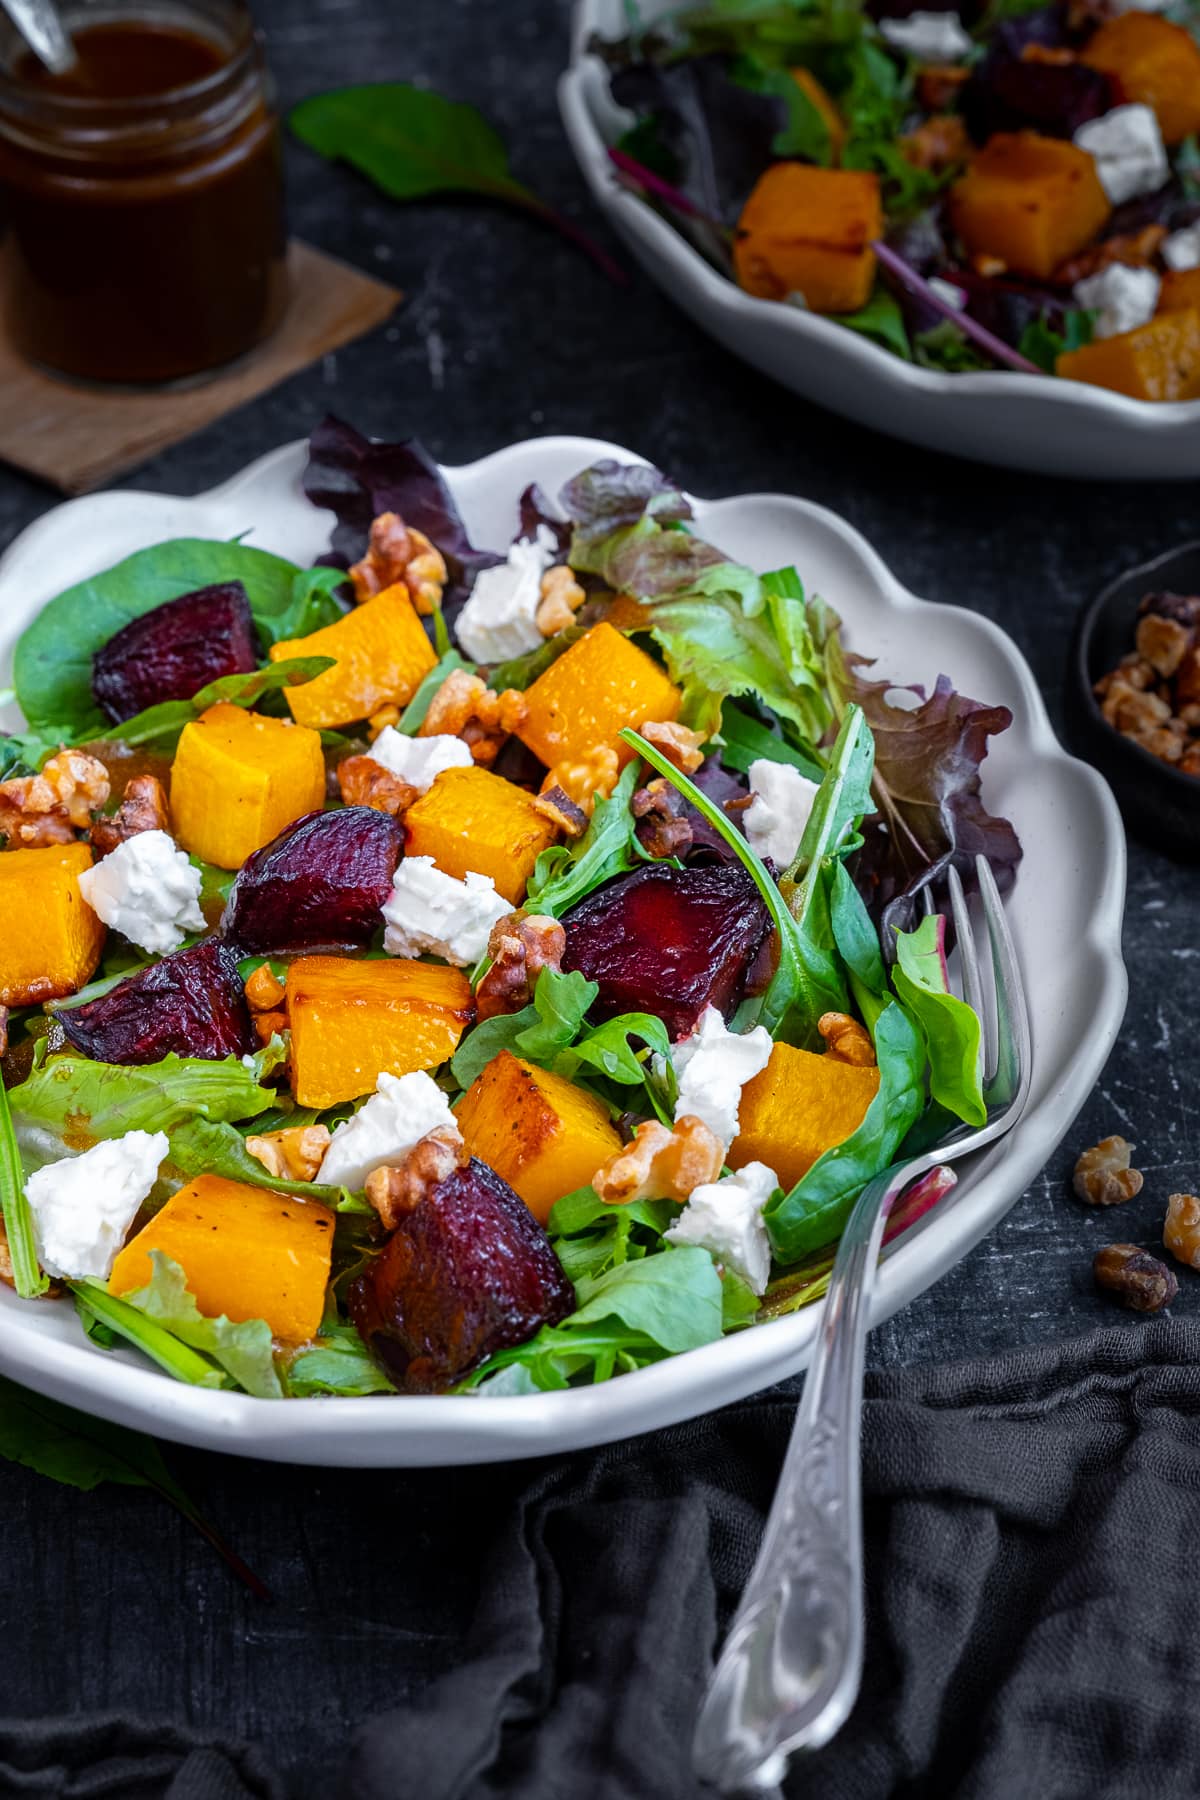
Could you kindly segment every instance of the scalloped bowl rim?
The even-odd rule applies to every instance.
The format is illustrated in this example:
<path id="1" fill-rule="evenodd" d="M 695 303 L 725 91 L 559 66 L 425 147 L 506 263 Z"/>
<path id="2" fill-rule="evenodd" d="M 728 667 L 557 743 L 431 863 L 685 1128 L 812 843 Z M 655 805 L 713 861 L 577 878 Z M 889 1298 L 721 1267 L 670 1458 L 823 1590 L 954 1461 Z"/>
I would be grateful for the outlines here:
<path id="1" fill-rule="evenodd" d="M 648 253 L 665 264 L 667 273 L 697 285 L 714 308 L 751 323 L 770 321 L 772 329 L 790 330 L 799 341 L 811 343 L 875 378 L 897 398 L 909 392 L 942 397 L 1049 401 L 1064 413 L 1114 420 L 1139 431 L 1178 434 L 1200 425 L 1200 400 L 1150 403 L 1084 382 L 999 370 L 955 374 L 925 369 L 903 360 L 869 338 L 816 313 L 749 295 L 717 270 L 651 207 L 616 179 L 586 91 L 588 82 L 608 78 L 602 61 L 587 51 L 594 0 L 578 0 L 574 17 L 570 65 L 560 78 L 559 98 L 577 154 L 587 157 L 596 190 L 632 235 L 641 239 Z"/>
<path id="2" fill-rule="evenodd" d="M 168 1439 L 243 1455 L 326 1466 L 442 1466 L 563 1452 L 632 1436 L 711 1410 L 798 1372 L 809 1358 L 823 1311 L 820 1304 L 592 1388 L 527 1396 L 388 1397 L 355 1400 L 301 1399 L 280 1402 L 184 1386 L 124 1351 L 101 1353 L 80 1336 L 60 1339 L 29 1321 L 28 1307 L 5 1289 L 0 1292 L 0 1370 L 18 1382 L 85 1411 Z M 938 621 L 981 638 L 1004 666 L 1020 709 L 1014 729 L 1039 771 L 1074 783 L 1098 843 L 1099 875 L 1073 940 L 1093 967 L 1087 999 L 1091 1034 L 1054 1074 L 1016 1131 L 977 1163 L 961 1187 L 890 1249 L 881 1271 L 871 1318 L 876 1324 L 940 1277 L 998 1221 L 1032 1180 L 1095 1084 L 1124 1014 L 1127 984 L 1120 943 L 1125 877 L 1125 842 L 1112 794 L 1096 773 L 1061 749 L 1031 671 L 1006 633 L 980 615 L 922 600 L 901 585 L 866 541 L 836 514 L 793 496 L 761 493 L 696 505 L 723 514 L 732 530 L 737 511 L 768 509 L 795 527 L 798 560 L 803 563 L 805 534 L 837 556 L 849 556 L 884 626 L 920 614 L 917 636 L 935 638 Z M 29 586 L 54 543 L 91 541 L 84 525 L 107 513 L 128 547 L 117 555 L 175 534 L 229 529 L 229 503 L 253 496 L 255 518 L 265 501 L 290 506 L 293 521 L 316 520 L 312 555 L 331 517 L 304 502 L 300 482 L 306 447 L 301 440 L 269 453 L 226 482 L 192 499 L 123 490 L 67 501 L 27 527 L 0 560 L 0 617 L 12 620 L 11 593 Z M 643 461 L 619 446 L 580 437 L 547 437 L 509 446 L 466 466 L 444 468 L 449 484 L 478 493 L 502 484 L 511 501 L 532 477 L 558 479 L 602 455 Z M 7 660 L 18 629 L 12 622 L 0 636 L 0 654 Z M 30 617 L 49 596 L 27 603 Z M 264 546 L 288 553 L 277 538 Z"/>

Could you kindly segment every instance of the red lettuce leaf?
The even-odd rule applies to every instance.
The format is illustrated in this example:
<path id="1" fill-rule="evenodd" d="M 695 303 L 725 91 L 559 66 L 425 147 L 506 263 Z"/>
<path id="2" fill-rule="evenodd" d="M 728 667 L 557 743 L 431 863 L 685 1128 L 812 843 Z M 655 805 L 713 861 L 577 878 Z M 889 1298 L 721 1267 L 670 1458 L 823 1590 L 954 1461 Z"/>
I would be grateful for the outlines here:
<path id="1" fill-rule="evenodd" d="M 694 513 L 685 495 L 665 476 L 652 466 L 605 459 L 580 472 L 561 488 L 559 499 L 574 527 L 574 547 L 585 567 L 588 554 L 616 531 L 636 526 L 644 519 L 677 523 L 691 519 Z"/>
<path id="2" fill-rule="evenodd" d="M 1009 728 L 1013 715 L 1005 706 L 986 706 L 956 692 L 947 677 L 940 675 L 931 696 L 916 687 L 909 689 L 921 702 L 911 710 L 889 704 L 887 694 L 898 690 L 895 682 L 869 680 L 861 671 L 871 666 L 863 659 L 842 653 L 835 637 L 827 645 L 831 679 L 845 700 L 862 706 L 875 739 L 875 769 L 872 790 L 880 810 L 862 822 L 863 845 L 850 866 L 854 880 L 879 924 L 885 947 L 893 942 L 893 928 L 910 931 L 919 923 L 921 891 L 937 883 L 952 863 L 969 889 L 975 885 L 975 857 L 986 855 L 1002 893 L 1012 886 L 1023 849 L 1009 820 L 989 815 L 981 796 L 981 767 L 990 737 Z"/>
<path id="3" fill-rule="evenodd" d="M 534 540 L 540 530 L 548 530 L 553 534 L 558 554 L 565 555 L 570 542 L 572 532 L 571 523 L 554 510 L 553 504 L 540 485 L 536 482 L 528 485 L 520 495 L 518 540 Z"/>
<path id="4" fill-rule="evenodd" d="M 408 525 L 424 533 L 445 558 L 450 579 L 443 602 L 448 618 L 465 598 L 477 572 L 504 559 L 496 554 L 475 549 L 437 464 L 416 438 L 390 443 L 369 440 L 346 422 L 329 414 L 315 429 L 309 440 L 309 460 L 303 480 L 305 494 L 315 505 L 332 510 L 338 517 L 326 562 L 345 568 L 365 554 L 371 521 L 386 510 L 399 513 Z"/>

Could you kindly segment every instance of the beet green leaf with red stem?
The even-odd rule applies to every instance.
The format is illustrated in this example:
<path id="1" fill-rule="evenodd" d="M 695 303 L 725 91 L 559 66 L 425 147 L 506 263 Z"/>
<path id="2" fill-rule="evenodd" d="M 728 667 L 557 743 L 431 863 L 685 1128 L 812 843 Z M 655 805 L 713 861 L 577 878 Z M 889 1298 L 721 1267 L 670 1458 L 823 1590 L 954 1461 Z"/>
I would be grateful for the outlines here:
<path id="1" fill-rule="evenodd" d="M 293 109 L 289 120 L 296 136 L 320 155 L 348 162 L 394 199 L 409 200 L 440 193 L 468 194 L 514 206 L 555 229 L 591 259 L 604 274 L 619 285 L 627 285 L 627 276 L 617 263 L 572 222 L 513 176 L 501 137 L 474 107 L 405 83 L 385 82 L 352 86 L 313 96 Z"/>

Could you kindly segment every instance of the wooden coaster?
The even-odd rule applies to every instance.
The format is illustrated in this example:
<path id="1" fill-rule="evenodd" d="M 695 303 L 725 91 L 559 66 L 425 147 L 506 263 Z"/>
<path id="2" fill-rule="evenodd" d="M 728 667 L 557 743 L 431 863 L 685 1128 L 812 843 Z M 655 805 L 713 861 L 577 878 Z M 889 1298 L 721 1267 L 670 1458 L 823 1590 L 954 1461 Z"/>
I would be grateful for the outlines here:
<path id="1" fill-rule="evenodd" d="M 293 240 L 289 252 L 291 295 L 288 311 L 272 336 L 252 353 L 210 378 L 161 390 L 134 390 L 72 385 L 21 360 L 0 330 L 0 458 L 71 494 L 86 492 L 181 440 L 332 351 L 387 320 L 402 296 L 398 291 L 301 242 Z"/>

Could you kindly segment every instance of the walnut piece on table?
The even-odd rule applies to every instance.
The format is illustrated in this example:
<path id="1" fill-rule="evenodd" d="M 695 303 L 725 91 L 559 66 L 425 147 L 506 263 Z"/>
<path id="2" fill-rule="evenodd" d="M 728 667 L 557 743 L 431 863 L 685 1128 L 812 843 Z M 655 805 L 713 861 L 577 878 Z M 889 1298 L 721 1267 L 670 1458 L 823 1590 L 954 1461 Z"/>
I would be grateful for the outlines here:
<path id="1" fill-rule="evenodd" d="M 1093 1274 L 1097 1285 L 1114 1292 L 1124 1307 L 1139 1312 L 1156 1312 L 1169 1305 L 1178 1294 L 1178 1281 L 1167 1264 L 1136 1245 L 1119 1242 L 1098 1251 L 1093 1262 Z"/>
<path id="2" fill-rule="evenodd" d="M 1073 1175 L 1073 1189 L 1078 1198 L 1091 1205 L 1108 1206 L 1121 1203 L 1136 1196 L 1142 1189 L 1143 1177 L 1140 1171 L 1130 1166 L 1133 1148 L 1121 1135 L 1113 1135 L 1081 1153 L 1076 1162 Z"/>
<path id="3" fill-rule="evenodd" d="M 1200 1269 L 1200 1198 L 1189 1194 L 1176 1193 L 1170 1196 L 1163 1231 L 1163 1241 L 1166 1248 L 1180 1261 L 1195 1269 Z"/>

